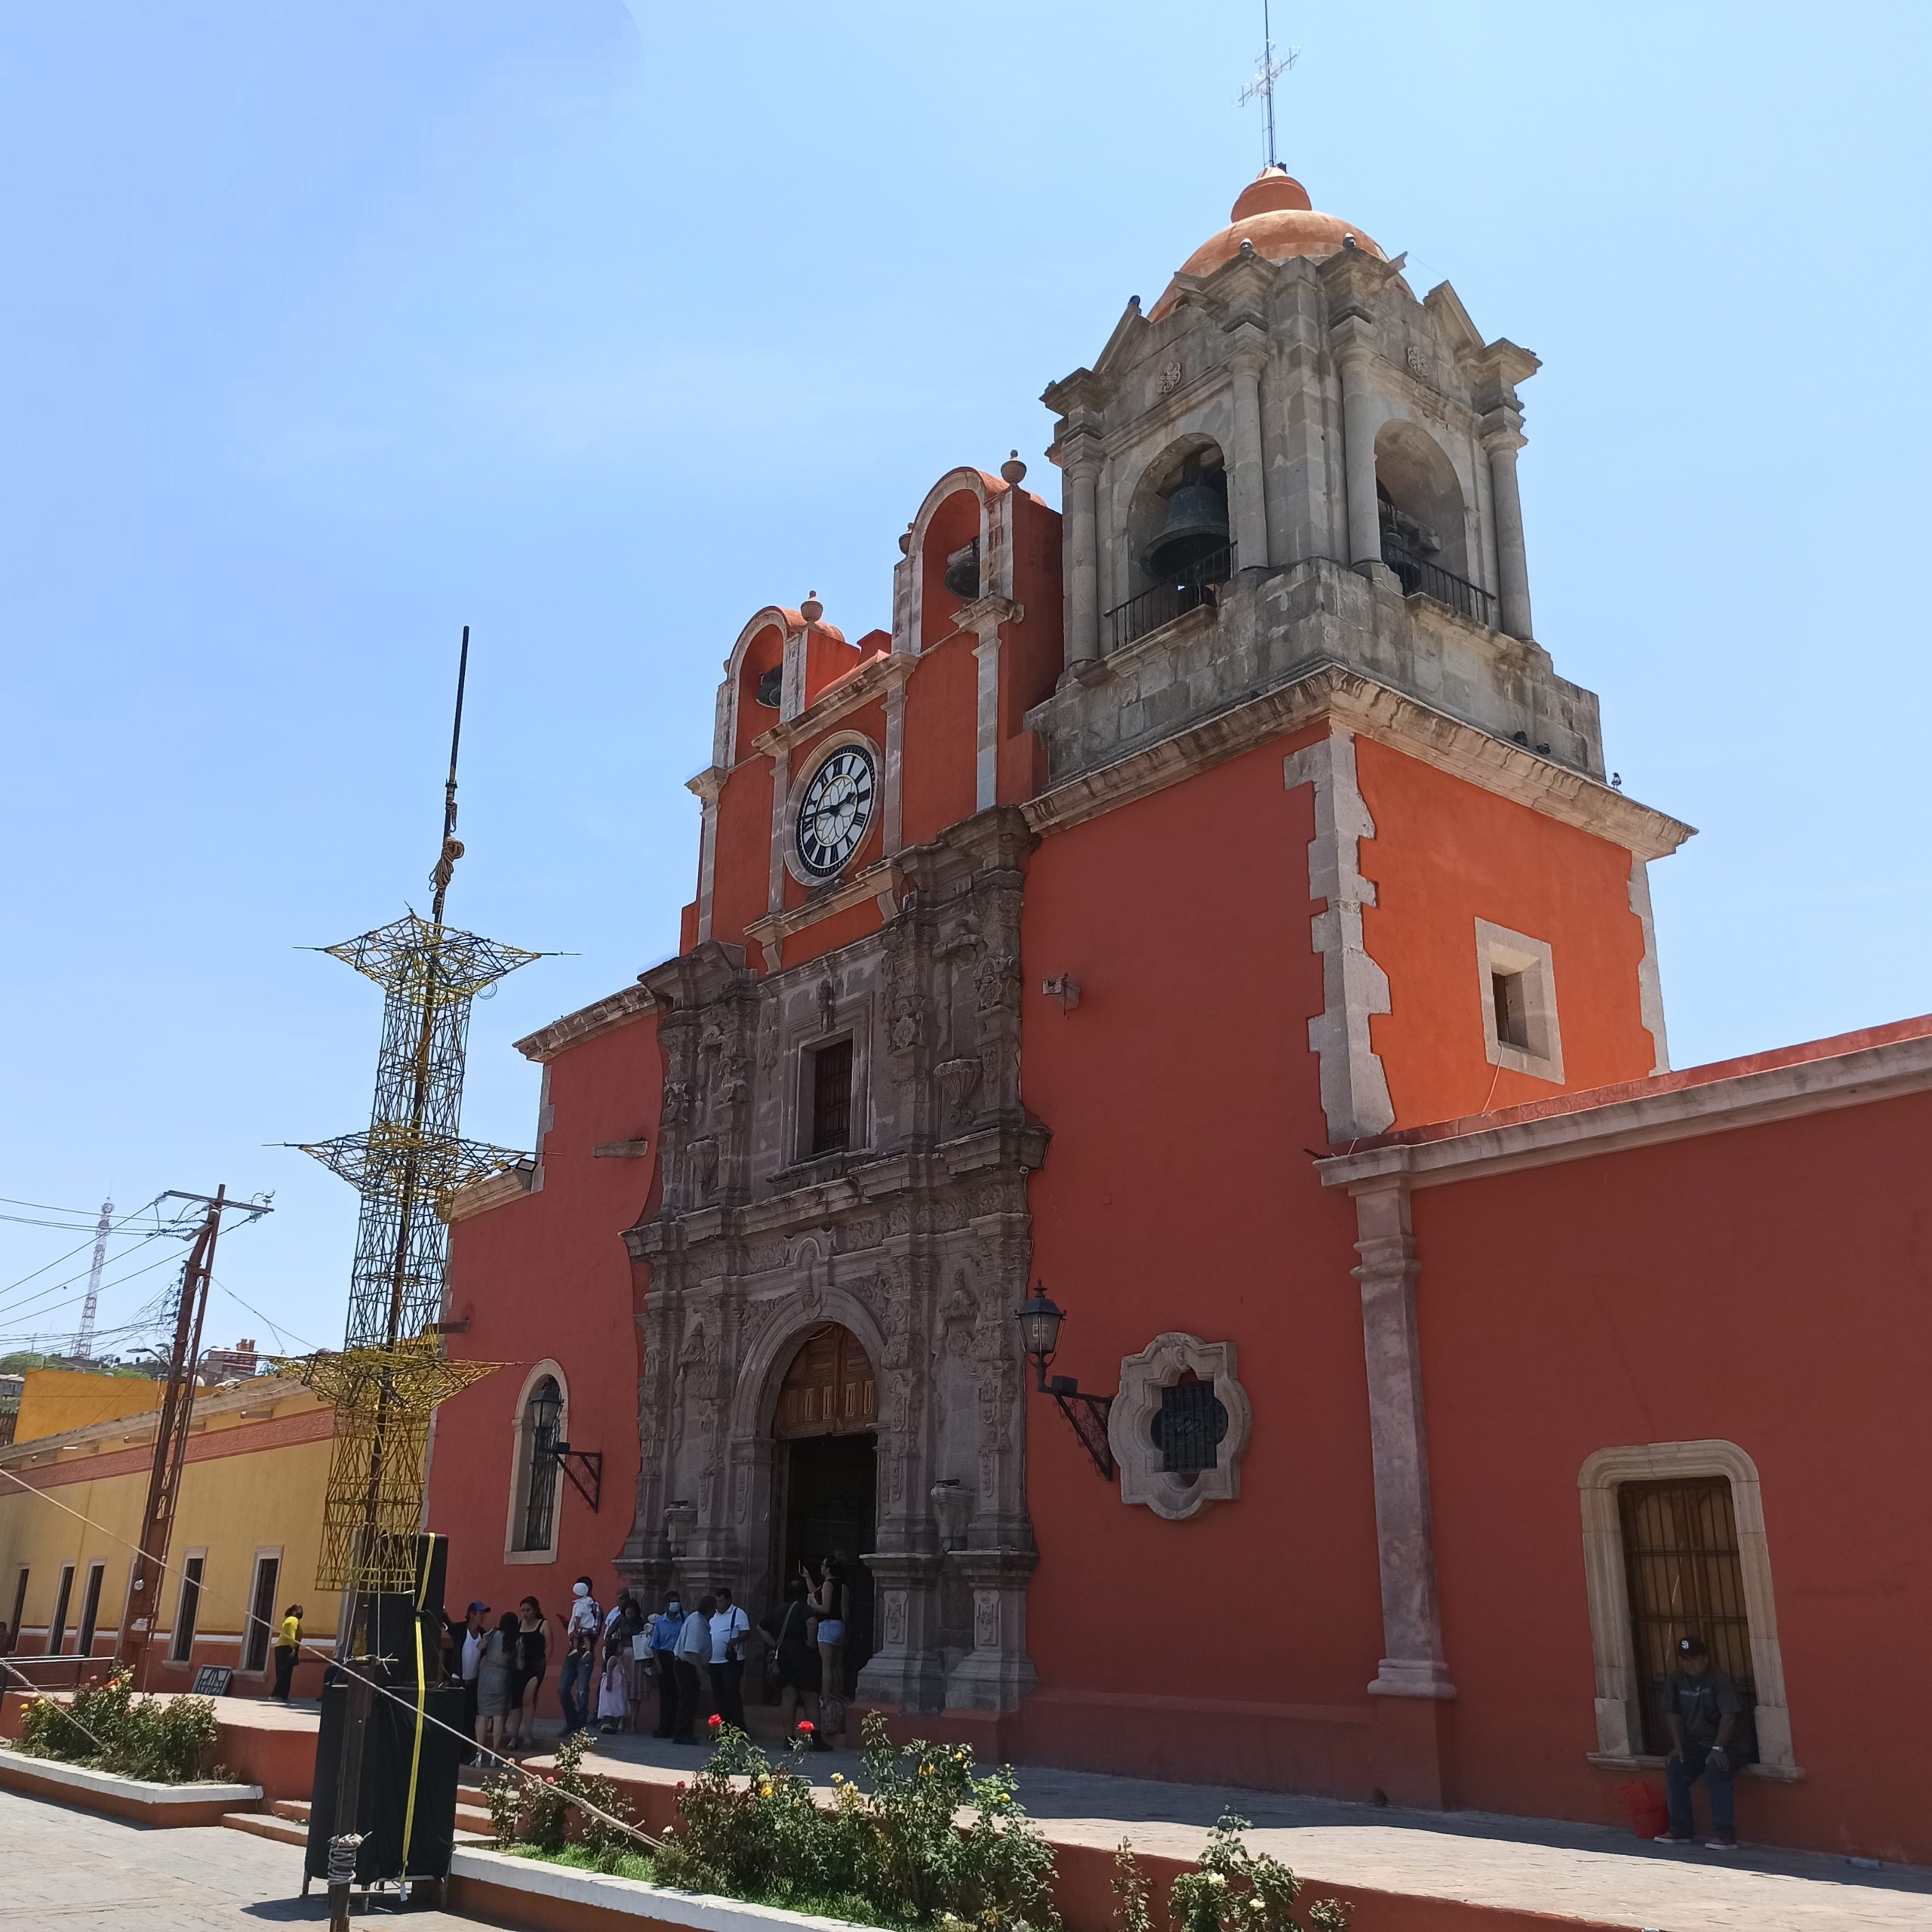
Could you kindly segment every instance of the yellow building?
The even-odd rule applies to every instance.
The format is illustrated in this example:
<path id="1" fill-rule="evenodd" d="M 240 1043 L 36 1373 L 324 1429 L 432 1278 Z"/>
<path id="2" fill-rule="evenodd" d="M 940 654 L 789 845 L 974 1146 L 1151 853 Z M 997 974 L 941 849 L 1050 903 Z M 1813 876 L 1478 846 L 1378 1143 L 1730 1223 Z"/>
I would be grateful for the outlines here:
<path id="1" fill-rule="evenodd" d="M 162 1395 L 162 1383 L 150 1377 L 115 1377 L 97 1373 L 44 1369 L 28 1370 L 24 1377 L 15 1431 L 17 1442 L 54 1435 L 158 1407 Z"/>
<path id="2" fill-rule="evenodd" d="M 272 1628 L 288 1604 L 303 1604 L 304 1641 L 326 1652 L 334 1636 L 337 1601 L 314 1588 L 334 1413 L 296 1381 L 263 1378 L 196 1395 L 155 1635 L 149 1647 L 146 1688 L 187 1688 L 202 1665 L 233 1669 L 231 1695 L 261 1695 L 272 1681 Z M 66 1386 L 87 1383 L 127 1390 L 126 1379 L 57 1374 L 38 1410 L 33 1408 L 35 1371 L 23 1395 L 18 1440 L 0 1451 L 0 1614 L 14 1636 L 10 1663 L 35 1682 L 62 1686 L 74 1681 L 78 1657 L 112 1658 L 127 1605 L 158 1419 L 152 1405 L 27 1437 L 28 1426 L 127 1397 Z M 294 1686 L 297 1696 L 316 1694 L 321 1666 L 314 1650 L 305 1650 Z"/>

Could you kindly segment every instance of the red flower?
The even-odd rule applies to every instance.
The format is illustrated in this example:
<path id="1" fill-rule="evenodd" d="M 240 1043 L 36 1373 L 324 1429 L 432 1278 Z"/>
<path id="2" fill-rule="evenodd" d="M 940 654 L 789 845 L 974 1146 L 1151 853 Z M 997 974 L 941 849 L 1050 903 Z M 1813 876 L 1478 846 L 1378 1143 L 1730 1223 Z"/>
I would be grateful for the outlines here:
<path id="1" fill-rule="evenodd" d="M 800 1721 L 797 1727 L 798 1732 L 801 1735 L 811 1735 L 815 1734 L 815 1726 L 809 1719 Z"/>
<path id="2" fill-rule="evenodd" d="M 723 1721 L 721 1715 L 715 1714 L 708 1719 L 709 1727 L 715 1730 L 721 1725 Z"/>
<path id="3" fill-rule="evenodd" d="M 676 1783 L 675 1788 L 677 1791 L 681 1792 L 686 1789 L 686 1781 L 680 1780 Z"/>

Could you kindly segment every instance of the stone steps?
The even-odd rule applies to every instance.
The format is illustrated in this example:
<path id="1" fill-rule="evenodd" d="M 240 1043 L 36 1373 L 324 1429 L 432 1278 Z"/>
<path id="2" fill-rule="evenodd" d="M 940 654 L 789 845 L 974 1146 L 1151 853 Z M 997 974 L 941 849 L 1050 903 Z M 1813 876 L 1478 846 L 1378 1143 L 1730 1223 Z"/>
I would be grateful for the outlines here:
<path id="1" fill-rule="evenodd" d="M 288 1844 L 306 1845 L 311 1804 L 306 1800 L 284 1799 L 275 1801 L 267 1812 L 237 1812 L 224 1814 L 220 1821 L 224 1826 Z M 460 1795 L 455 1818 L 455 1839 L 460 1843 L 494 1841 L 494 1828 L 487 1808 Z"/>
<path id="2" fill-rule="evenodd" d="M 270 1813 L 237 1812 L 224 1814 L 220 1820 L 222 1826 L 291 1845 L 305 1846 L 306 1841 L 306 1826 Z"/>

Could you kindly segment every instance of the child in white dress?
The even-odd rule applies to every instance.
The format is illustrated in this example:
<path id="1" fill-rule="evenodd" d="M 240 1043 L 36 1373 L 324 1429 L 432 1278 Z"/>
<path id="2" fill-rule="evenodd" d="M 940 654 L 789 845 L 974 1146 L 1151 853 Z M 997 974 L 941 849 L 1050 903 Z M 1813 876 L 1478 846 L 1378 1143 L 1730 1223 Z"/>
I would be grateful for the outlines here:
<path id="1" fill-rule="evenodd" d="M 629 1728 L 631 1715 L 629 1661 L 623 1646 L 614 1641 L 606 1645 L 596 1711 L 601 1734 Z"/>

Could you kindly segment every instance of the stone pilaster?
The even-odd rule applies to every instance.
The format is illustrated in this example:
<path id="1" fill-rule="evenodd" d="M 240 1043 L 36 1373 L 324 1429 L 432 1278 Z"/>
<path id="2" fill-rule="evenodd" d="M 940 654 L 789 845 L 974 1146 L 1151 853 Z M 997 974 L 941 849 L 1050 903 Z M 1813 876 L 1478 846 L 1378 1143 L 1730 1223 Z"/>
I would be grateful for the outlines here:
<path id="1" fill-rule="evenodd" d="M 1447 1700 L 1455 1695 L 1442 1651 L 1415 1303 L 1418 1268 L 1406 1177 L 1392 1177 L 1364 1184 L 1355 1192 L 1360 1264 L 1352 1272 L 1361 1286 L 1386 1654 L 1368 1690 L 1373 1695 Z"/>
<path id="2" fill-rule="evenodd" d="M 701 942 L 710 938 L 715 885 L 718 798 L 727 772 L 722 767 L 713 766 L 688 781 L 688 786 L 701 801 L 700 848 L 697 938 Z"/>
<path id="3" fill-rule="evenodd" d="M 1360 318 L 1349 317 L 1337 325 L 1333 332 L 1343 390 L 1349 561 L 1355 568 L 1381 565 L 1380 528 L 1377 491 L 1374 445 L 1380 413 L 1371 374 L 1374 354 L 1371 326 Z"/>
<path id="4" fill-rule="evenodd" d="M 891 1704 L 909 1712 L 932 1712 L 944 1707 L 946 1678 L 940 1630 L 939 1579 L 944 1559 L 935 1551 L 881 1549 L 862 1556 L 874 1580 L 876 1595 L 875 1625 L 879 1647 L 860 1672 L 856 1692 L 862 1700 Z"/>
<path id="5" fill-rule="evenodd" d="M 1026 1591 L 1038 1558 L 1031 1549 L 957 1549 L 949 1552 L 946 1561 L 968 1592 L 971 1605 L 971 1647 L 953 1667 L 946 1679 L 945 1701 L 947 1708 L 1008 1711 L 1017 1709 L 1037 1681 L 1037 1674 L 1026 1649 Z"/>
<path id="6" fill-rule="evenodd" d="M 1263 432 L 1260 380 L 1266 353 L 1266 334 L 1254 323 L 1243 322 L 1229 331 L 1231 349 L 1229 363 L 1232 394 L 1232 432 L 1228 457 L 1230 521 L 1239 568 L 1261 568 L 1271 562 L 1263 449 Z"/>

